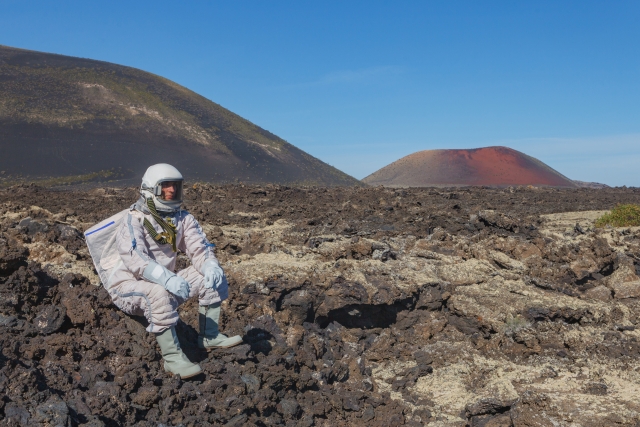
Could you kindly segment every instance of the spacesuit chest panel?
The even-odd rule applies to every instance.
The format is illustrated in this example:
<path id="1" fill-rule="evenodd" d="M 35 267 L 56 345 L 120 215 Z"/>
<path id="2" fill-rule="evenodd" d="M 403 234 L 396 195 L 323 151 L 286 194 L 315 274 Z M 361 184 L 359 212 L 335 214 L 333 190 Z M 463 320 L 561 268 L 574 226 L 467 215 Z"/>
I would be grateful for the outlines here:
<path id="1" fill-rule="evenodd" d="M 156 262 L 171 270 L 175 267 L 175 264 L 177 253 L 173 252 L 170 244 L 160 244 L 157 242 L 148 234 L 147 230 L 143 228 L 145 238 L 145 242 L 149 248 L 150 256 L 154 258 Z M 167 222 L 173 223 L 176 227 L 176 239 L 178 243 L 182 241 L 184 228 L 179 216 L 177 215 L 172 217 L 164 218 Z M 155 221 L 151 215 L 147 215 L 146 217 L 158 233 L 162 233 L 163 231 L 162 227 Z"/>

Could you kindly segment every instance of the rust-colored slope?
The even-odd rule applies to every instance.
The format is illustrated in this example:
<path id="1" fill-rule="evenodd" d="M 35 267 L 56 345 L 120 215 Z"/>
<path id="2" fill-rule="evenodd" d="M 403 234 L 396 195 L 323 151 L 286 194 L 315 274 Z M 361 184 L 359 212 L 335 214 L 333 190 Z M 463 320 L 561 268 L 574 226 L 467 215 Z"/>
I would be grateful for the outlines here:
<path id="1" fill-rule="evenodd" d="M 398 160 L 366 177 L 362 181 L 368 184 L 398 187 L 448 186 L 499 186 L 526 185 L 560 187 L 577 187 L 572 181 L 537 159 L 507 147 L 487 147 L 475 149 L 428 150 L 414 153 Z"/>

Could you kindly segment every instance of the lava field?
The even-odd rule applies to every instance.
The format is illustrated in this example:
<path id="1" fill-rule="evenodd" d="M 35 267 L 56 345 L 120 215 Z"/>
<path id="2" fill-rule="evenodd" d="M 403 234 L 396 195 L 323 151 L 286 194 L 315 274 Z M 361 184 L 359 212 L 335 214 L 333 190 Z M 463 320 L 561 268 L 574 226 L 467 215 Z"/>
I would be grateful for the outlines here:
<path id="1" fill-rule="evenodd" d="M 184 352 L 205 371 L 188 381 L 164 372 L 155 337 L 145 331 L 146 320 L 121 313 L 100 285 L 83 239 L 83 230 L 132 204 L 138 198 L 136 188 L 57 191 L 30 185 L 0 189 L 0 425 L 51 426 L 355 426 L 640 426 L 640 324 L 640 228 L 593 228 L 594 219 L 619 203 L 640 203 L 639 189 L 459 188 L 390 189 L 381 187 L 311 188 L 239 185 L 217 186 L 194 184 L 185 193 L 185 207 L 196 216 L 212 243 L 230 281 L 230 298 L 223 304 L 222 331 L 244 336 L 241 346 L 208 353 L 197 348 L 198 306 L 194 299 L 182 305 L 177 329 Z M 190 261 L 180 254 L 180 269 Z"/>

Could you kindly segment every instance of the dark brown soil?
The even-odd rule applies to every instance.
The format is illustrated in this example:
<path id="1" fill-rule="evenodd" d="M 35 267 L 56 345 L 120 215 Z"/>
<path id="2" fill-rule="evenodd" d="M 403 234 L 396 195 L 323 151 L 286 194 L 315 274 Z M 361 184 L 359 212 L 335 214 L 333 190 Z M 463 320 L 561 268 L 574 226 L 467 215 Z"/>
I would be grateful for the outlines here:
<path id="1" fill-rule="evenodd" d="M 30 185 L 0 190 L 0 311 L 0 425 L 101 426 L 292 425 L 363 425 L 374 426 L 423 425 L 435 420 L 432 402 L 411 391 L 417 380 L 438 370 L 443 362 L 417 344 L 421 322 L 428 317 L 432 326 L 425 342 L 457 340 L 478 349 L 480 353 L 498 352 L 517 359 L 540 353 L 562 361 L 583 350 L 540 339 L 533 344 L 506 337 L 494 341 L 495 333 L 481 318 L 467 317 L 450 309 L 447 302 L 458 290 L 455 282 L 421 283 L 411 292 L 403 293 L 385 282 L 385 277 L 369 280 L 378 285 L 377 301 L 368 300 L 367 291 L 359 284 L 338 278 L 314 284 L 314 276 L 298 282 L 286 277 L 266 277 L 263 282 L 241 283 L 230 275 L 231 295 L 222 317 L 224 331 L 243 334 L 243 345 L 207 354 L 197 348 L 197 301 L 182 306 L 178 329 L 185 354 L 202 365 L 205 374 L 185 381 L 164 372 L 154 337 L 146 332 L 144 319 L 127 316 L 113 306 L 107 292 L 79 274 L 55 272 L 52 267 L 31 261 L 27 244 L 39 241 L 61 245 L 80 262 L 88 261 L 80 228 L 69 225 L 72 218 L 87 227 L 128 206 L 137 198 L 136 189 L 117 189 L 55 192 Z M 292 247 L 318 248 L 332 235 L 349 239 L 348 250 L 332 259 L 339 271 L 344 260 L 394 260 L 405 255 L 384 242 L 409 236 L 433 241 L 432 253 L 453 254 L 463 251 L 452 243 L 451 236 L 476 242 L 492 237 L 517 240 L 522 245 L 502 250 L 514 258 L 525 245 L 537 246 L 544 255 L 540 265 L 531 265 L 527 278 L 532 287 L 579 298 L 620 266 L 640 258 L 640 253 L 628 252 L 628 260 L 621 260 L 604 239 L 595 238 L 589 246 L 572 248 L 597 260 L 597 271 L 582 275 L 563 268 L 576 254 L 547 250 L 540 232 L 541 214 L 610 209 L 618 203 L 640 203 L 640 189 L 571 190 L 511 188 L 501 190 L 484 188 L 459 189 L 303 188 L 240 186 L 198 186 L 187 191 L 185 206 L 203 224 L 217 225 L 208 233 L 222 261 L 246 259 L 275 250 L 262 239 L 228 239 L 219 227 L 269 226 L 281 219 L 293 224 L 295 232 L 281 238 Z M 517 402 L 483 401 L 469 407 L 459 416 L 472 426 L 546 425 L 521 422 L 543 399 L 526 392 Z M 559 323 L 579 326 L 588 313 L 531 306 L 524 316 L 541 330 Z M 640 345 L 614 329 L 607 341 L 587 350 L 621 362 L 637 356 Z M 416 364 L 382 387 L 372 375 L 372 366 L 386 360 L 410 360 Z M 607 385 L 594 383 L 585 393 L 607 394 Z M 2 215 L 31 209 L 29 219 Z M 387 387 L 402 394 L 402 400 L 392 399 Z M 613 318 L 593 321 L 616 324 Z M 363 245 L 365 238 L 379 243 Z M 294 340 L 287 331 L 299 331 Z M 592 232 L 576 228 L 575 234 Z M 249 215 L 229 215 L 238 211 Z"/>

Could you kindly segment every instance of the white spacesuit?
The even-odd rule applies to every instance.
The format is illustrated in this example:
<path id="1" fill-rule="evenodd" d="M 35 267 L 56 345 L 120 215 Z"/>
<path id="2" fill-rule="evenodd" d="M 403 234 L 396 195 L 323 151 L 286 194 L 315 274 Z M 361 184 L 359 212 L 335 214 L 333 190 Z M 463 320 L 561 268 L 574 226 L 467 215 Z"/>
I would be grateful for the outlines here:
<path id="1" fill-rule="evenodd" d="M 195 218 L 188 212 L 181 209 L 183 177 L 177 169 L 167 164 L 157 164 L 148 168 L 142 180 L 140 199 L 133 205 L 117 231 L 116 242 L 121 260 L 112 273 L 106 287 L 115 305 L 125 312 L 134 315 L 144 315 L 149 322 L 148 331 L 154 333 L 161 348 L 165 369 L 186 379 L 201 372 L 200 366 L 189 361 L 181 351 L 175 328 L 178 318 L 177 307 L 187 299 L 197 296 L 199 301 L 199 346 L 208 350 L 219 347 L 228 347 L 239 344 L 242 340 L 240 336 L 228 337 L 218 332 L 218 324 L 221 302 L 228 297 L 228 283 L 209 242 Z M 192 265 L 174 274 L 178 249 L 191 259 Z"/>

